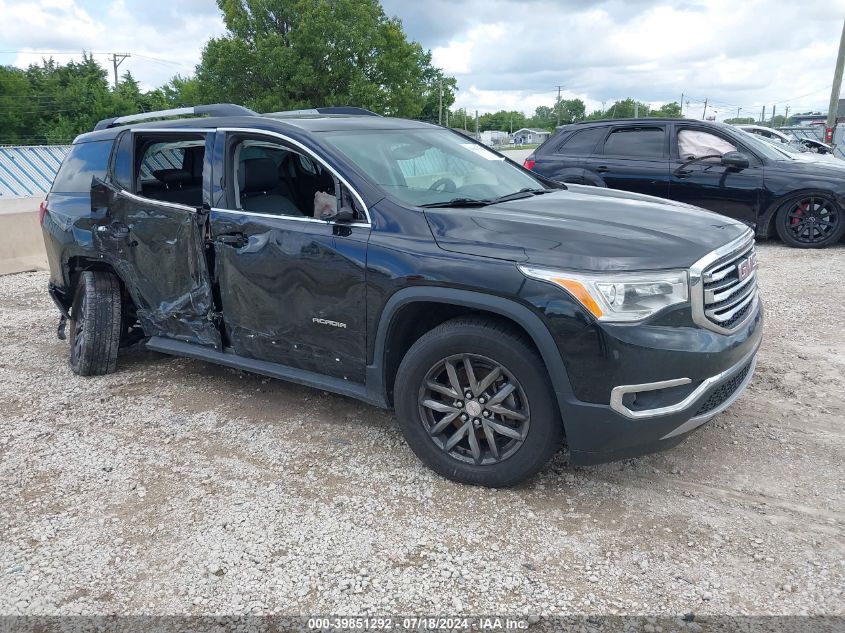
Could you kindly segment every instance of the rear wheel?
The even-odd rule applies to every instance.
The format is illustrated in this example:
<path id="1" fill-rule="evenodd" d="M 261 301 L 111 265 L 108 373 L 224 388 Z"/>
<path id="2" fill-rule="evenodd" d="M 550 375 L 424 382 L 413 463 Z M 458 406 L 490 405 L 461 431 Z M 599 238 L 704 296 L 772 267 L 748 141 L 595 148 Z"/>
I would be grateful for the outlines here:
<path id="1" fill-rule="evenodd" d="M 801 248 L 822 248 L 838 242 L 845 232 L 845 218 L 843 218 L 843 211 L 835 201 L 826 195 L 807 194 L 790 199 L 781 206 L 776 217 L 776 229 L 781 239 L 789 245 Z"/>
<path id="2" fill-rule="evenodd" d="M 398 423 L 409 445 L 419 458 L 441 475 L 465 483 L 495 487 L 514 485 L 536 474 L 560 447 L 563 433 L 555 399 L 542 359 L 528 342 L 505 326 L 479 319 L 457 319 L 442 324 L 419 339 L 405 355 L 396 377 L 395 401 Z"/>
<path id="3" fill-rule="evenodd" d="M 120 285 L 116 276 L 107 272 L 86 271 L 80 274 L 71 310 L 70 331 L 70 344 L 71 348 L 70 365 L 73 372 L 84 376 L 108 374 L 115 371 L 121 332 L 121 298 Z"/>

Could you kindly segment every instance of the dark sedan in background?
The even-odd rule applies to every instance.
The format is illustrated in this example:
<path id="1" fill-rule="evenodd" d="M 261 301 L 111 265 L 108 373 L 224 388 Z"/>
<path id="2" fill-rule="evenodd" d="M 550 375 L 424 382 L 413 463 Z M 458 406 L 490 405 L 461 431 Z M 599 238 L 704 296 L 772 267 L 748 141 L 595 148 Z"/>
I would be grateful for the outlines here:
<path id="1" fill-rule="evenodd" d="M 845 232 L 845 165 L 795 160 L 765 143 L 729 125 L 684 119 L 627 119 L 579 123 L 562 127 L 525 161 L 525 167 L 551 180 L 613 188 L 666 198 L 702 207 L 742 221 L 754 227 L 759 237 L 778 235 L 786 244 L 803 248 L 822 248 L 839 241 Z"/>

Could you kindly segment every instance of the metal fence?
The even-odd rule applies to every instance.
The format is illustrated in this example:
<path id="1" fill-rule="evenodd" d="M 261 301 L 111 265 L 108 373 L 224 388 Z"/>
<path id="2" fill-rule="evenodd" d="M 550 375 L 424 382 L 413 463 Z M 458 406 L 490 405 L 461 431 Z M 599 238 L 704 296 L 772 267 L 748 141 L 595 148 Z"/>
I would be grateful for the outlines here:
<path id="1" fill-rule="evenodd" d="M 0 199 L 37 196 L 46 193 L 50 188 L 60 165 L 71 146 L 0 146 Z"/>

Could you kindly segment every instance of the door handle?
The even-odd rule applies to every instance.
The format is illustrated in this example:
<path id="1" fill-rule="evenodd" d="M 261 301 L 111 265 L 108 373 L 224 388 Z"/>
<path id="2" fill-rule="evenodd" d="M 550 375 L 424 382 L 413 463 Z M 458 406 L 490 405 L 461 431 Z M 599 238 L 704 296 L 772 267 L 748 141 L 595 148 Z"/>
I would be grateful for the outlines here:
<path id="1" fill-rule="evenodd" d="M 241 248 L 248 244 L 248 239 L 246 235 L 242 233 L 231 233 L 229 234 L 223 234 L 216 237 L 215 242 L 235 247 L 236 248 Z"/>
<path id="2" fill-rule="evenodd" d="M 676 176 L 680 179 L 686 178 L 688 176 L 693 173 L 693 171 L 688 169 L 679 169 L 674 172 L 675 176 Z"/>
<path id="3" fill-rule="evenodd" d="M 598 173 L 606 173 L 610 169 L 606 166 L 601 165 L 603 166 L 600 166 L 596 167 L 594 171 Z"/>

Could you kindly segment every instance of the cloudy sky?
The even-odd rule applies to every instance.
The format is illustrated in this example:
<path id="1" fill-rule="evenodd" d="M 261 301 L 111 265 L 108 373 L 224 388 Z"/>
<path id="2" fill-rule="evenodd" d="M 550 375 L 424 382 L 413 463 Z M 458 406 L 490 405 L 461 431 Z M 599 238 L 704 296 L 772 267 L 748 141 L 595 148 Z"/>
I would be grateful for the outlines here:
<path id="1" fill-rule="evenodd" d="M 759 114 L 763 104 L 784 111 L 826 110 L 840 30 L 845 13 L 845 0 L 673 0 L 381 0 L 387 12 L 401 18 L 408 34 L 432 52 L 436 64 L 459 79 L 458 106 L 481 112 L 514 108 L 530 113 L 539 105 L 552 105 L 559 85 L 565 98 L 581 97 L 591 110 L 628 95 L 656 106 L 685 97 L 685 115 L 701 116 L 704 100 L 709 99 L 708 113 L 720 119 L 741 114 Z M 130 69 L 146 88 L 162 84 L 176 73 L 191 74 L 205 40 L 224 31 L 215 0 L 183 0 L 167 2 L 144 0 L 0 0 L 0 63 L 24 66 L 49 52 L 62 61 L 91 49 L 104 66 L 111 51 L 132 53 L 120 70 Z"/>

